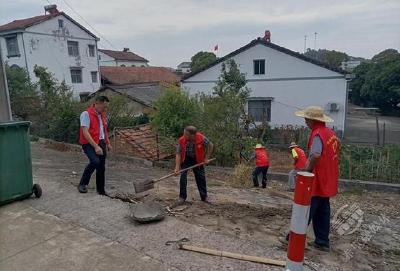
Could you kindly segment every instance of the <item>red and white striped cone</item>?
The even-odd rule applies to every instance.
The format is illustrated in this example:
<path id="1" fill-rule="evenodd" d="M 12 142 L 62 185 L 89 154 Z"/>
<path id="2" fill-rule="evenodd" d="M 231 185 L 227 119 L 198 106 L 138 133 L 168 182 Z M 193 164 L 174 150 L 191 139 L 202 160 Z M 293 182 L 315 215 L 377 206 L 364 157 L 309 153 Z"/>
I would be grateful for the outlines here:
<path id="1" fill-rule="evenodd" d="M 315 177 L 313 173 L 305 172 L 297 172 L 293 206 L 292 210 L 291 225 L 288 248 L 287 257 L 286 271 L 302 271 L 303 269 L 304 253 L 306 241 L 306 234 L 307 232 L 309 215 L 311 199 L 312 185 Z"/>

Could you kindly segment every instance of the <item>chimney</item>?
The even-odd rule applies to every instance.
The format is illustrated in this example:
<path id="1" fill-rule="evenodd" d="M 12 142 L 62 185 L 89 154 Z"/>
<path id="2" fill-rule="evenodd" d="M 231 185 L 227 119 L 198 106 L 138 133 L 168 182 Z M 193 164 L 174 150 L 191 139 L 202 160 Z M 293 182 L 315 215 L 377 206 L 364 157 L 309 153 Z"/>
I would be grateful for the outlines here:
<path id="1" fill-rule="evenodd" d="M 130 49 L 125 47 L 123 50 L 123 52 L 129 52 L 130 50 Z"/>
<path id="2" fill-rule="evenodd" d="M 58 8 L 57 10 L 57 5 L 53 4 L 52 5 L 48 5 L 44 6 L 45 14 L 49 13 L 50 15 L 54 15 L 59 13 Z"/>
<path id="3" fill-rule="evenodd" d="M 263 39 L 267 42 L 271 42 L 271 34 L 269 30 L 267 30 L 266 29 L 265 34 Z"/>

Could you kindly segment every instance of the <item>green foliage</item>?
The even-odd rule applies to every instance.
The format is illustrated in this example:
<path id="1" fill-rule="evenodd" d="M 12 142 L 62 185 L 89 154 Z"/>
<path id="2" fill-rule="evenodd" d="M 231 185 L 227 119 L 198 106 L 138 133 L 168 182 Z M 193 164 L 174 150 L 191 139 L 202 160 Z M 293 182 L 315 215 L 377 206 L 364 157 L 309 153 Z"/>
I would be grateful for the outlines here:
<path id="1" fill-rule="evenodd" d="M 371 181 L 378 181 L 399 182 L 400 178 L 400 145 L 390 145 L 383 148 L 379 147 L 348 145 L 342 145 L 341 149 L 340 166 L 340 172 L 341 178 L 362 180 Z"/>
<path id="2" fill-rule="evenodd" d="M 350 60 L 350 56 L 343 52 L 341 52 L 333 50 L 321 49 L 315 50 L 308 48 L 304 55 L 326 64 L 330 67 L 333 68 L 340 68 L 341 64 L 341 62 Z"/>
<path id="3" fill-rule="evenodd" d="M 245 109 L 246 100 L 249 96 L 250 91 L 246 86 L 246 82 L 245 75 L 241 73 L 235 61 L 231 60 L 223 64 L 220 77 L 214 88 L 214 96 L 202 95 L 200 99 L 203 105 L 202 126 L 202 131 L 211 139 L 215 146 L 215 155 L 218 161 L 222 165 L 233 165 L 239 158 L 239 154 L 241 150 L 241 146 L 243 126 L 246 118 Z"/>
<path id="4" fill-rule="evenodd" d="M 397 105 L 400 101 L 400 53 L 393 49 L 388 49 L 378 54 L 372 58 L 372 61 L 364 63 L 355 68 L 354 71 L 356 78 L 351 83 L 352 92 L 351 93 L 351 101 L 357 105 L 368 106 L 372 106 L 380 108 L 381 112 L 385 114 L 400 115 L 400 111 Z"/>
<path id="5" fill-rule="evenodd" d="M 37 126 L 39 136 L 53 139 L 58 141 L 71 142 L 77 142 L 78 138 L 79 124 L 79 115 L 83 105 L 73 99 L 73 93 L 63 80 L 60 84 L 45 67 L 35 66 L 34 71 L 35 75 L 39 80 L 38 85 L 40 89 L 39 95 L 40 99 L 40 108 L 39 119 L 35 126 Z"/>
<path id="6" fill-rule="evenodd" d="M 155 102 L 156 111 L 151 116 L 151 124 L 160 135 L 164 137 L 170 137 L 177 138 L 182 134 L 184 127 L 191 125 L 195 125 L 199 122 L 200 114 L 200 107 L 196 99 L 189 97 L 189 95 L 177 87 L 166 87 L 163 92 L 163 95 Z"/>
<path id="7" fill-rule="evenodd" d="M 26 120 L 32 120 L 28 117 L 39 113 L 38 105 L 40 104 L 39 94 L 36 90 L 37 88 L 36 84 L 31 83 L 28 72 L 24 69 L 20 68 L 11 68 L 6 64 L 6 73 L 8 82 L 8 86 L 10 94 L 11 106 L 13 115 L 19 118 Z"/>
<path id="8" fill-rule="evenodd" d="M 191 71 L 194 72 L 201 70 L 206 67 L 212 63 L 217 60 L 217 58 L 215 54 L 211 52 L 207 52 L 201 51 L 197 53 L 191 58 Z"/>

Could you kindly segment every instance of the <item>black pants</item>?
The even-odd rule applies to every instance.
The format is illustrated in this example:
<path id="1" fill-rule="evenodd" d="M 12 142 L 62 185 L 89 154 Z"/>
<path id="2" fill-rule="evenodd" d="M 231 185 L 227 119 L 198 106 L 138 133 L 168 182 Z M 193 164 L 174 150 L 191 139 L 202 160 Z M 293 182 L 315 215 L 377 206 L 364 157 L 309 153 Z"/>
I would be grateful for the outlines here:
<path id="1" fill-rule="evenodd" d="M 193 174 L 194 172 L 195 179 L 200 196 L 203 201 L 207 198 L 207 187 L 206 183 L 205 170 L 204 166 L 200 166 L 193 169 Z M 187 175 L 188 171 L 186 171 L 180 174 L 180 198 L 184 199 L 185 201 L 187 198 Z M 194 158 L 186 157 L 184 161 L 181 165 L 181 169 L 184 169 L 188 167 L 192 166 L 196 164 L 196 160 Z"/>
<path id="2" fill-rule="evenodd" d="M 103 151 L 103 155 L 97 155 L 95 151 L 94 147 L 89 144 L 82 145 L 82 149 L 89 159 L 89 163 L 86 167 L 83 173 L 82 177 L 80 181 L 80 185 L 84 185 L 85 186 L 89 184 L 91 176 L 96 169 L 96 189 L 99 194 L 105 194 L 105 171 L 106 149 L 106 145 L 104 140 L 100 140 L 99 145 Z"/>
<path id="3" fill-rule="evenodd" d="M 315 243 L 321 246 L 328 247 L 330 246 L 329 240 L 330 224 L 330 204 L 329 197 L 319 197 L 315 196 L 311 198 L 311 202 L 308 225 L 312 220 L 313 224 L 313 228 L 315 237 Z M 289 242 L 289 233 L 286 238 Z"/>
<path id="4" fill-rule="evenodd" d="M 329 243 L 330 221 L 330 204 L 329 197 L 320 197 L 314 196 L 311 200 L 309 223 L 312 221 L 313 223 L 313 228 L 315 236 L 315 243 L 322 246 L 329 247 Z"/>
<path id="5" fill-rule="evenodd" d="M 265 167 L 256 167 L 253 172 L 252 177 L 253 175 L 253 183 L 255 187 L 257 187 L 259 186 L 258 177 L 259 174 L 262 173 L 262 185 L 264 188 L 266 187 L 267 177 L 268 166 L 263 166 Z"/>

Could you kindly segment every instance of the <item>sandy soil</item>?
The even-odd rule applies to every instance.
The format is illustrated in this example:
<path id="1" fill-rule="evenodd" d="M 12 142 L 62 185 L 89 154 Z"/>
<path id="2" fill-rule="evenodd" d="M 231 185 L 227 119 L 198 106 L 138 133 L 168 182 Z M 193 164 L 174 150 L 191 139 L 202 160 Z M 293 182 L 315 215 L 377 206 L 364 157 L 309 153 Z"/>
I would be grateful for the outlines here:
<path id="1" fill-rule="evenodd" d="M 289 228 L 291 213 L 291 201 L 282 195 L 291 195 L 286 189 L 286 184 L 271 180 L 267 189 L 255 189 L 250 187 L 250 176 L 248 181 L 249 187 L 235 188 L 229 185 L 229 171 L 220 172 L 210 169 L 207 174 L 211 205 L 200 201 L 194 182 L 193 175 L 189 173 L 188 201 L 185 205 L 174 208 L 169 215 L 183 222 L 244 241 L 248 241 L 274 251 L 285 253 L 287 247 L 281 243 L 278 238 L 284 236 Z M 351 191 L 343 191 L 331 201 L 333 219 L 338 210 L 348 209 L 356 203 L 362 215 L 351 228 L 355 232 L 341 234 L 333 227 L 331 236 L 332 249 L 330 253 L 321 252 L 309 246 L 306 251 L 306 263 L 308 270 L 400 270 L 400 195 L 392 193 L 378 193 L 355 190 Z M 114 193 L 121 192 L 128 195 L 134 181 L 158 177 L 167 172 L 165 169 L 151 168 L 126 161 L 116 160 L 110 157 L 107 170 L 108 180 L 107 184 L 108 190 Z M 156 200 L 169 207 L 176 201 L 178 193 L 178 177 L 157 184 L 154 189 L 140 196 L 140 200 L 145 201 Z M 82 157 L 77 158 L 80 154 L 69 154 L 64 152 L 56 159 L 58 163 L 66 162 L 70 159 L 76 161 L 78 166 L 83 168 Z M 74 175 L 70 175 L 65 180 L 75 186 L 78 178 Z M 312 227 L 309 227 L 309 241 L 313 240 Z M 36 151 L 36 156 L 46 155 Z M 290 162 L 289 157 L 281 159 Z M 131 196 L 137 199 L 138 195 Z M 42 162 L 46 157 L 41 157 Z"/>

